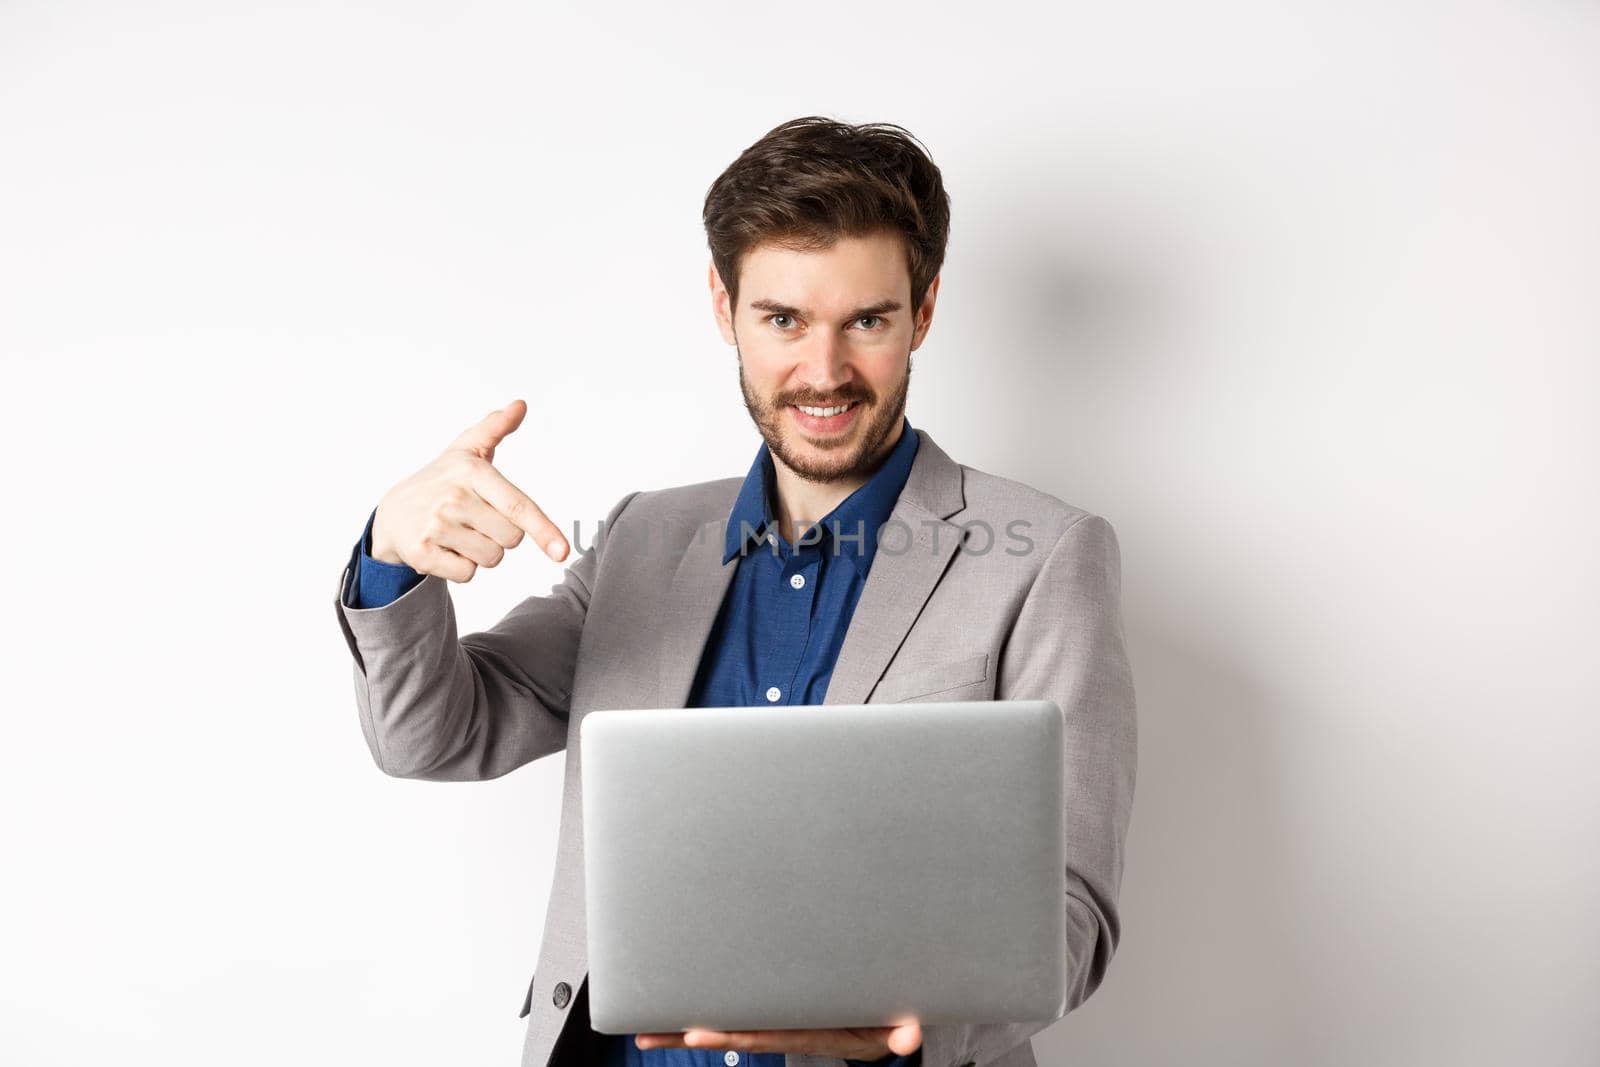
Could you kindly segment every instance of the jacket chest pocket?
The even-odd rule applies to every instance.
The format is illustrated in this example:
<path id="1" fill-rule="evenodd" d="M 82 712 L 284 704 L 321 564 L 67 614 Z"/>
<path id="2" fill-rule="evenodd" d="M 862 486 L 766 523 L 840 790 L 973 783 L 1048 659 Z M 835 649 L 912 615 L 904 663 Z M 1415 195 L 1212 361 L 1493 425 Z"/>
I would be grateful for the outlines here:
<path id="1" fill-rule="evenodd" d="M 988 653 L 980 653 L 974 656 L 950 662 L 910 666 L 901 671 L 885 676 L 873 691 L 871 699 L 873 703 L 890 703 L 926 699 L 943 699 L 951 696 L 953 692 L 987 681 L 988 675 Z M 982 693 L 960 693 L 961 699 L 983 699 Z"/>

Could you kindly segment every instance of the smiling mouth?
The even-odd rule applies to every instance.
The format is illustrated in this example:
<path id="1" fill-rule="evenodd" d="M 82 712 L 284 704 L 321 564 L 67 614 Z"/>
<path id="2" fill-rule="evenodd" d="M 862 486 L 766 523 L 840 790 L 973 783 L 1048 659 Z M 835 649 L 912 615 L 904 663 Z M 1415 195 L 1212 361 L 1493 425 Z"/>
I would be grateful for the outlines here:
<path id="1" fill-rule="evenodd" d="M 817 418 L 824 418 L 831 417 L 849 410 L 857 405 L 859 401 L 852 400 L 842 404 L 827 406 L 803 405 L 795 404 L 789 405 L 810 416 Z"/>
<path id="2" fill-rule="evenodd" d="M 823 406 L 791 404 L 785 405 L 802 430 L 811 434 L 828 435 L 844 432 L 855 420 L 855 415 L 860 405 L 860 400 L 853 400 L 840 404 Z"/>

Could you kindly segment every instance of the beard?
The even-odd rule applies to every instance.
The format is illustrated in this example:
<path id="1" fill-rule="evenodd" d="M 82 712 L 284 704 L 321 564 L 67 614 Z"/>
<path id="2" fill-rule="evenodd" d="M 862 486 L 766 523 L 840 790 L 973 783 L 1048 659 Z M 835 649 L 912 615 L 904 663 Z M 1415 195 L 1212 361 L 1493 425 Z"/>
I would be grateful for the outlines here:
<path id="1" fill-rule="evenodd" d="M 829 397 L 820 398 L 808 393 L 793 393 L 764 398 L 755 394 L 745 375 L 741 352 L 739 359 L 739 381 L 746 408 L 772 455 L 803 480 L 820 483 L 868 477 L 878 468 L 888 452 L 887 441 L 902 424 L 907 400 L 912 361 L 908 350 L 906 372 L 887 397 L 878 397 L 862 386 L 850 386 Z M 784 408 L 793 403 L 828 406 L 857 400 L 859 409 L 853 431 L 845 440 L 800 445 L 793 437 L 799 433 Z"/>

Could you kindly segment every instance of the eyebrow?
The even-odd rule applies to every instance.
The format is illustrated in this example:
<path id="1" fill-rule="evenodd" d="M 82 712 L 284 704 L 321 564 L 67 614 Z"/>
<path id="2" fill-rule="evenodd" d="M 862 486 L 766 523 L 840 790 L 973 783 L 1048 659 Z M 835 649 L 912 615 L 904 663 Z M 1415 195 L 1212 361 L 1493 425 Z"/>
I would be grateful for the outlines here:
<path id="1" fill-rule="evenodd" d="M 764 298 L 750 301 L 749 308 L 804 318 L 810 318 L 809 312 L 777 301 Z M 902 310 L 901 302 L 889 299 L 855 309 L 846 316 L 844 321 L 851 321 L 857 318 L 869 315 L 881 315 Z"/>

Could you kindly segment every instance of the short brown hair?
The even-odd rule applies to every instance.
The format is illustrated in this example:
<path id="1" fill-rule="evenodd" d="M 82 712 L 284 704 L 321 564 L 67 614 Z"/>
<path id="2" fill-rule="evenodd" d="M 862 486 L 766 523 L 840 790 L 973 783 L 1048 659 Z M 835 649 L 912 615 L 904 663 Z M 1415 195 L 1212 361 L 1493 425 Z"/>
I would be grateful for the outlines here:
<path id="1" fill-rule="evenodd" d="M 901 126 L 885 123 L 851 125 L 820 116 L 805 116 L 778 125 L 745 150 L 712 184 L 704 202 L 703 217 L 713 261 L 735 307 L 738 299 L 738 269 L 744 253 L 765 242 L 803 250 L 827 249 L 839 239 L 892 230 L 905 237 L 913 314 L 942 266 L 949 229 L 949 202 L 939 169 L 912 135 Z"/>

